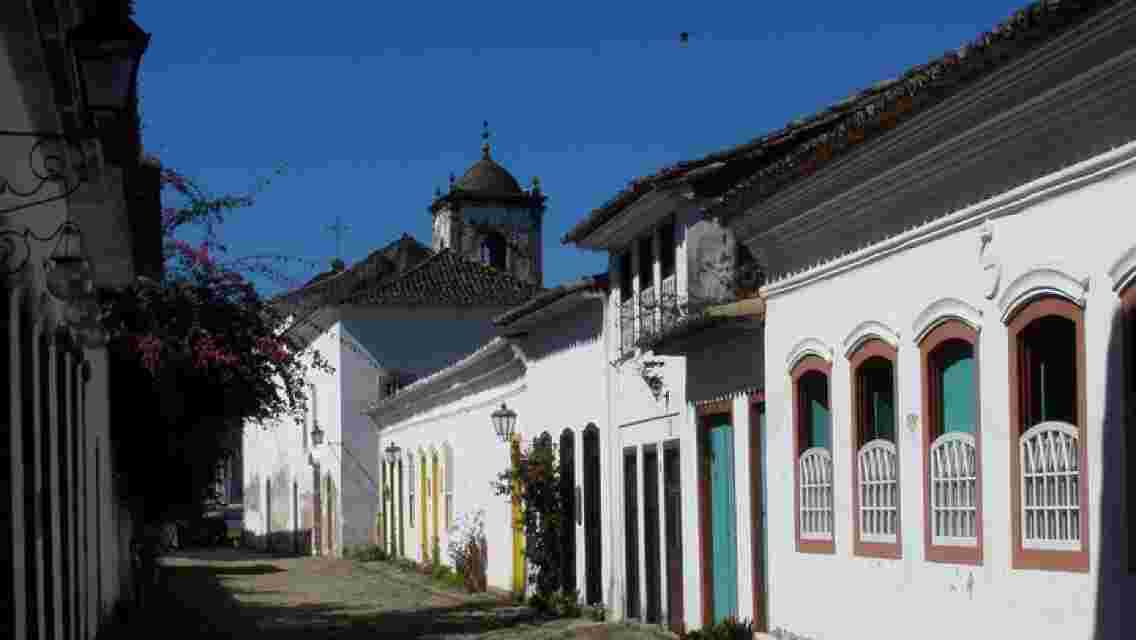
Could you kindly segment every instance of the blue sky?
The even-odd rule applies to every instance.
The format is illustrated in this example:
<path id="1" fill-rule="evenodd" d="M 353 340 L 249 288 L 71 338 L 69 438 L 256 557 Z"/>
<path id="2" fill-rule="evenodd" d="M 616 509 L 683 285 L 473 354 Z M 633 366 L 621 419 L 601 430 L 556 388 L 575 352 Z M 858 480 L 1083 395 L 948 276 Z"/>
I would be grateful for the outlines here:
<path id="1" fill-rule="evenodd" d="M 495 157 L 525 185 L 536 175 L 549 198 L 545 222 L 545 287 L 606 269 L 606 256 L 560 245 L 562 235 L 591 210 L 616 194 L 629 180 L 679 160 L 692 159 L 750 139 L 964 44 L 1026 4 L 1024 0 L 957 0 L 953 2 L 588 2 L 396 3 L 337 0 L 294 2 L 196 0 L 191 4 L 146 0 L 138 3 L 136 21 L 153 36 L 140 77 L 145 147 L 215 193 L 242 192 L 282 163 L 288 167 L 249 208 L 222 229 L 233 255 L 284 254 L 318 261 L 322 271 L 335 253 L 335 237 L 324 229 L 339 216 L 353 229 L 343 237 L 343 257 L 350 263 L 406 232 L 429 244 L 431 219 L 426 210 L 435 187 L 445 187 L 450 171 L 459 175 L 479 157 L 481 121 L 489 120 Z M 295 277 L 313 276 L 315 269 L 291 268 Z M 681 31 L 691 33 L 689 47 L 677 46 Z"/>

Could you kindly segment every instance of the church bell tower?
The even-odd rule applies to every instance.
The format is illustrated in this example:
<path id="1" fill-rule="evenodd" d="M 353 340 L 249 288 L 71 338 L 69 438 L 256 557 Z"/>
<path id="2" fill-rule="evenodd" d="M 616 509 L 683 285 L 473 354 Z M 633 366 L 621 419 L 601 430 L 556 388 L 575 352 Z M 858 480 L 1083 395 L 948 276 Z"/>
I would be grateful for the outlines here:
<path id="1" fill-rule="evenodd" d="M 542 222 L 546 199 L 540 187 L 539 179 L 534 177 L 531 189 L 523 190 L 513 176 L 491 157 L 488 122 L 483 122 L 481 157 L 457 180 L 451 173 L 448 192 L 437 191 L 429 209 L 433 217 L 432 248 L 436 251 L 451 249 L 467 258 L 513 275 L 519 279 L 543 287 L 542 258 Z"/>

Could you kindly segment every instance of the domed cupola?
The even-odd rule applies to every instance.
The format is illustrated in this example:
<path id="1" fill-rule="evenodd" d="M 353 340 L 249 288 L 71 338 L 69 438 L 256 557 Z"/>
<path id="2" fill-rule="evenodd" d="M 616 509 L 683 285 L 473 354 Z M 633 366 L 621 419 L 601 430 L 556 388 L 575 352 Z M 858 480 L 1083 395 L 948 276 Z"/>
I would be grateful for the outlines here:
<path id="1" fill-rule="evenodd" d="M 433 249 L 439 251 L 447 248 L 497 269 L 509 272 L 523 280 L 542 286 L 542 251 L 541 244 L 542 222 L 546 199 L 535 176 L 532 189 L 524 190 L 513 175 L 491 157 L 488 122 L 483 122 L 481 158 L 474 162 L 458 180 L 451 174 L 448 192 L 437 189 L 429 210 L 433 217 Z"/>

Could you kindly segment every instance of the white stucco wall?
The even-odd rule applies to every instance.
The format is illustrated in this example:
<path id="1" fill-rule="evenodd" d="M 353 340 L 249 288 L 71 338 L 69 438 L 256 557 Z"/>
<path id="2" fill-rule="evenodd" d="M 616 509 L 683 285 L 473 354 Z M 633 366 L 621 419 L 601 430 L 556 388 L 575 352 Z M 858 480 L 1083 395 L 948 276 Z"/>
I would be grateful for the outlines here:
<path id="1" fill-rule="evenodd" d="M 379 449 L 393 442 L 401 448 L 404 462 L 402 482 L 407 482 L 407 452 L 415 453 L 414 482 L 419 483 L 418 452 L 442 451 L 444 443 L 452 446 L 454 454 L 454 520 L 483 509 L 488 551 L 487 579 L 491 587 L 509 590 L 512 578 L 511 505 L 506 497 L 496 495 L 490 485 L 510 463 L 508 449 L 494 434 L 490 414 L 505 403 L 518 414 L 516 428 L 525 448 L 547 430 L 556 446 L 565 428 L 574 433 L 575 485 L 583 487 L 583 430 L 592 423 L 601 431 L 601 455 L 607 454 L 607 408 L 604 377 L 604 346 L 600 332 L 602 308 L 595 302 L 549 320 L 547 326 L 532 328 L 526 337 L 516 339 L 517 353 L 505 344 L 485 364 L 472 367 L 442 386 L 467 382 L 474 385 L 469 393 L 456 392 L 427 408 L 383 425 Z M 601 468 L 601 511 L 602 581 L 606 601 L 611 565 L 611 538 L 608 470 Z M 422 518 L 416 494 L 414 526 L 410 528 L 408 514 L 404 523 L 406 557 L 421 561 Z M 583 599 L 586 581 L 586 560 L 583 522 L 576 524 L 576 582 Z M 444 563 L 453 564 L 445 551 L 452 533 L 444 528 L 439 535 Z M 409 502 L 409 494 L 404 487 L 403 499 Z M 432 528 L 431 511 L 426 516 Z"/>
<path id="2" fill-rule="evenodd" d="M 338 457 L 327 454 L 328 442 L 340 441 L 337 374 L 311 370 L 305 383 L 315 386 L 316 399 L 309 398 L 309 410 L 316 410 L 315 417 L 324 433 L 324 446 L 314 447 L 311 442 L 312 420 L 306 420 L 304 426 L 297 425 L 291 416 L 283 416 L 262 426 L 254 423 L 246 424 L 244 430 L 243 457 L 245 528 L 255 536 L 262 536 L 269 532 L 294 531 L 298 523 L 301 530 L 312 530 L 316 511 L 313 501 L 317 492 L 314 485 L 312 460 L 320 465 L 321 482 L 330 473 L 337 487 L 342 486 Z M 338 340 L 339 327 L 333 318 L 329 318 L 329 327 L 311 342 L 309 349 L 319 352 L 336 373 L 342 368 L 342 356 Z M 271 528 L 269 522 L 267 482 L 270 478 L 272 483 Z M 292 496 L 293 483 L 297 484 L 299 511 L 297 515 Z M 337 533 L 333 538 L 338 549 L 341 536 Z"/>
<path id="3" fill-rule="evenodd" d="M 979 220 L 821 280 L 779 293 L 774 283 L 767 307 L 766 342 L 768 488 L 770 624 L 812 638 L 940 638 L 1013 636 L 1035 638 L 1121 637 L 1094 633 L 1099 607 L 1111 593 L 1133 593 L 1134 582 L 1119 571 L 1124 562 L 1115 543 L 1102 543 L 1102 509 L 1115 509 L 1121 474 L 1105 484 L 1101 469 L 1120 465 L 1120 450 L 1102 447 L 1102 432 L 1122 429 L 1105 417 L 1123 415 L 1107 405 L 1105 391 L 1115 384 L 1106 361 L 1113 315 L 1119 304 L 1107 271 L 1136 241 L 1136 221 L 1128 205 L 1136 188 L 1136 171 L 1126 170 L 1065 193 L 1051 192 L 1022 206 L 993 213 L 991 242 L 984 257 L 979 258 Z M 1087 436 L 1091 567 L 1088 573 L 1012 570 L 1008 457 L 1017 445 L 1010 440 L 1007 335 L 998 301 L 1017 278 L 1041 263 L 1054 264 L 1076 279 L 1090 278 L 1084 309 L 1086 366 Z M 934 301 L 952 297 L 978 310 L 983 530 L 982 566 L 961 566 L 924 561 L 921 424 L 912 430 L 905 426 L 908 414 L 921 415 L 919 355 L 912 324 Z M 854 327 L 868 319 L 883 323 L 899 336 L 897 379 L 898 446 L 900 463 L 902 560 L 884 560 L 853 557 L 849 367 L 842 344 Z M 794 536 L 793 424 L 788 361 L 792 347 L 810 337 L 834 350 L 830 383 L 835 487 L 835 555 L 797 553 Z M 992 300 L 984 295 L 990 283 L 982 263 L 1000 265 L 1000 289 Z M 1133 622 L 1131 608 L 1111 612 Z"/>

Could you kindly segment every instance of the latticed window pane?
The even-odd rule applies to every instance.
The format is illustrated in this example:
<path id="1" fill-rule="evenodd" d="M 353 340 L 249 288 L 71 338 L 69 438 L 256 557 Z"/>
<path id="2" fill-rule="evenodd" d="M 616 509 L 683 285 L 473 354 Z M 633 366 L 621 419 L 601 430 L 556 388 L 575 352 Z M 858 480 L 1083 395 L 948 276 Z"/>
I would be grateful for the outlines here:
<path id="1" fill-rule="evenodd" d="M 643 337 L 649 337 L 653 335 L 657 332 L 657 320 L 656 311 L 658 307 L 655 289 L 652 287 L 641 290 L 639 295 L 640 303 L 639 311 L 640 323 L 640 332 Z"/>
<path id="2" fill-rule="evenodd" d="M 635 331 L 635 307 L 634 298 L 621 302 L 620 307 L 620 324 L 621 350 L 624 352 L 632 351 L 636 340 Z"/>
<path id="3" fill-rule="evenodd" d="M 898 517 L 898 488 L 896 447 L 892 442 L 876 439 L 864 445 L 858 455 L 860 490 L 860 535 L 862 540 L 868 542 L 895 543 L 897 539 Z"/>
<path id="4" fill-rule="evenodd" d="M 800 534 L 802 539 L 815 540 L 831 540 L 833 528 L 833 512 L 832 460 L 829 450 L 821 448 L 810 448 L 802 454 L 799 461 L 800 473 Z"/>
<path id="5" fill-rule="evenodd" d="M 932 542 L 937 545 L 966 546 L 977 546 L 977 462 L 975 438 L 971 433 L 951 432 L 939 437 L 932 443 L 930 453 L 931 516 Z"/>
<path id="6" fill-rule="evenodd" d="M 1024 433 L 1020 442 L 1022 482 L 1022 524 L 1023 548 L 1061 550 L 1081 550 L 1078 438 L 1077 428 L 1069 423 L 1050 421 L 1036 425 Z"/>
<path id="7" fill-rule="evenodd" d="M 660 285 L 659 305 L 661 313 L 661 328 L 664 330 L 672 326 L 678 321 L 679 317 L 676 277 L 673 274 L 668 277 L 664 277 Z"/>

